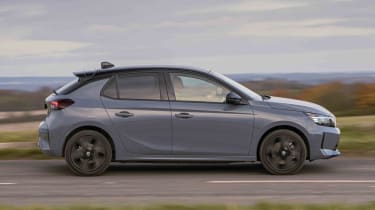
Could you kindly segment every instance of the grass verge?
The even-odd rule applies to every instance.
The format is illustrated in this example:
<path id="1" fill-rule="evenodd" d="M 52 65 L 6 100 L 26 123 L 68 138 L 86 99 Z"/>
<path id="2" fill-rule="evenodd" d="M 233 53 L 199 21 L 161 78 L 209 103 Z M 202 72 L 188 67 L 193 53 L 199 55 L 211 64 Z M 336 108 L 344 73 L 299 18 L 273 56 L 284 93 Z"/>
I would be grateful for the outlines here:
<path id="1" fill-rule="evenodd" d="M 227 205 L 148 205 L 144 206 L 140 205 L 134 206 L 114 207 L 94 206 L 30 206 L 28 207 L 24 206 L 20 207 L 10 206 L 0 206 L 0 210 L 371 210 L 375 209 L 375 201 L 367 204 L 350 205 L 336 204 L 298 204 L 293 204 L 261 203 L 251 206 Z"/>
<path id="2" fill-rule="evenodd" d="M 4 119 L 0 119 L 0 124 L 17 123 L 31 122 L 38 121 L 42 121 L 46 116 L 45 114 L 39 115 L 29 115 L 25 114 L 24 116 L 19 116 L 6 118 Z"/>
<path id="3" fill-rule="evenodd" d="M 38 137 L 38 131 L 36 130 L 30 130 L 28 131 L 1 131 L 0 134 L 0 143 L 3 142 L 36 142 Z"/>
<path id="4" fill-rule="evenodd" d="M 340 151 L 345 155 L 354 156 L 370 156 L 375 157 L 375 128 L 353 127 L 344 127 L 340 129 L 342 133 L 339 146 Z"/>
<path id="5" fill-rule="evenodd" d="M 340 128 L 341 132 L 339 148 L 342 153 L 347 156 L 370 156 L 375 157 L 375 115 L 371 115 L 369 116 L 361 116 L 345 117 L 341 117 L 337 118 L 338 126 Z"/>
<path id="6" fill-rule="evenodd" d="M 44 154 L 37 148 L 20 149 L 14 148 L 7 148 L 5 149 L 0 149 L 0 160 L 19 159 L 56 159 L 59 157 L 49 156 Z"/>

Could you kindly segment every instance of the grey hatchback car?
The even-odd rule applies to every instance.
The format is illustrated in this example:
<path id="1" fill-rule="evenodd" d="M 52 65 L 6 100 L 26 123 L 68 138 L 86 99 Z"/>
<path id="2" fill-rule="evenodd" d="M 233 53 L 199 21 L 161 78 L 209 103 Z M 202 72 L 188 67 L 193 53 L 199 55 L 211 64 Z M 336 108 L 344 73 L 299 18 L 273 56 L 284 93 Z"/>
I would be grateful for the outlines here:
<path id="1" fill-rule="evenodd" d="M 186 162 L 249 162 L 260 161 L 266 170 L 272 174 L 294 174 L 300 171 L 306 160 L 326 159 L 339 155 L 338 147 L 340 131 L 336 126 L 336 120 L 333 114 L 319 105 L 297 100 L 268 96 L 262 96 L 221 74 L 204 69 L 176 66 L 141 66 L 115 67 L 107 62 L 102 62 L 102 69 L 75 73 L 77 79 L 65 85 L 46 98 L 45 103 L 48 113 L 44 121 L 39 124 L 39 147 L 44 153 L 64 157 L 70 169 L 78 175 L 99 175 L 106 171 L 111 162 L 169 162 L 173 161 Z"/>

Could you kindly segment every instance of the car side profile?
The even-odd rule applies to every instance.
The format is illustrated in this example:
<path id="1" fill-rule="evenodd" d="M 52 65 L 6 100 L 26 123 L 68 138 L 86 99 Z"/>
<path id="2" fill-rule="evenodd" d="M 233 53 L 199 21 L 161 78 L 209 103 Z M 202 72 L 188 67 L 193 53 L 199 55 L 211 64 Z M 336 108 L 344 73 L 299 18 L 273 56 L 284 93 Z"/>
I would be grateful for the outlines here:
<path id="1" fill-rule="evenodd" d="M 340 131 L 336 126 L 336 120 L 333 114 L 319 105 L 303 101 L 269 96 L 262 96 L 221 74 L 204 69 L 176 66 L 139 66 L 115 67 L 107 62 L 102 62 L 102 69 L 75 73 L 76 79 L 57 90 L 45 99 L 48 114 L 44 121 L 40 123 L 38 144 L 43 153 L 64 157 L 70 169 L 78 175 L 99 175 L 106 171 L 111 162 L 163 162 L 167 161 L 192 162 L 249 162 L 260 161 L 266 170 L 272 174 L 295 174 L 301 170 L 306 160 L 326 159 L 340 155 L 338 148 Z"/>

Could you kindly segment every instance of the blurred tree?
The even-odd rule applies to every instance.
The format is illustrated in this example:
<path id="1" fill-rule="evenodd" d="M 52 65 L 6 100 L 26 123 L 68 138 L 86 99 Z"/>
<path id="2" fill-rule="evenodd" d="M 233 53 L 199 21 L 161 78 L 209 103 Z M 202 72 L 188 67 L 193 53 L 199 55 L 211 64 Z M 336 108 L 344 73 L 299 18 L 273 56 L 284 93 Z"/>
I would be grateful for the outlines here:
<path id="1" fill-rule="evenodd" d="M 340 82 L 331 82 L 309 88 L 308 88 L 301 93 L 299 97 L 304 100 L 311 101 L 317 103 L 338 114 L 342 114 L 346 113 L 355 109 L 355 101 L 354 90 L 349 86 L 351 85 L 346 85 Z"/>
<path id="2" fill-rule="evenodd" d="M 375 84 L 360 84 L 357 90 L 356 98 L 357 96 L 356 100 L 358 107 L 365 109 L 375 110 Z"/>

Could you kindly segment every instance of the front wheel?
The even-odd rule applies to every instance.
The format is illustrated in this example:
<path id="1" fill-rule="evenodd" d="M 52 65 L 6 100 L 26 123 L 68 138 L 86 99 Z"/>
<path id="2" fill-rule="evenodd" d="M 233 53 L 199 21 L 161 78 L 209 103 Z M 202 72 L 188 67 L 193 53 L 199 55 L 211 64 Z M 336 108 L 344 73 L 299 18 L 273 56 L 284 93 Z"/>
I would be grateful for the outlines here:
<path id="1" fill-rule="evenodd" d="M 301 136 L 294 132 L 289 130 L 281 129 L 283 130 L 277 130 L 272 132 L 266 136 L 261 145 L 259 153 L 262 164 L 266 170 L 272 174 L 282 175 L 291 174 L 295 174 L 299 172 L 302 168 L 306 159 L 307 155 L 307 151 L 306 146 Z"/>
<path id="2" fill-rule="evenodd" d="M 111 146 L 106 137 L 100 133 L 96 131 L 90 130 L 83 130 L 73 135 L 68 141 L 66 145 L 64 153 L 66 161 L 69 167 L 75 174 L 85 176 L 92 176 L 99 175 L 105 172 L 109 166 L 111 162 L 112 156 L 112 151 Z"/>

